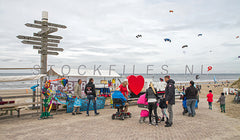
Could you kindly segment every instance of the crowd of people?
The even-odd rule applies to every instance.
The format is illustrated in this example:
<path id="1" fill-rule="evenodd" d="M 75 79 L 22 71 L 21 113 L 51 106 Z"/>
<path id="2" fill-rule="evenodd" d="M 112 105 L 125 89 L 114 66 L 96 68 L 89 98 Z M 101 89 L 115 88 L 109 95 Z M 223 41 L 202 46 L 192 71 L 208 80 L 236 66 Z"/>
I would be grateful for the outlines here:
<path id="1" fill-rule="evenodd" d="M 158 127 L 159 118 L 161 122 L 162 121 L 165 121 L 165 127 L 171 127 L 173 124 L 173 106 L 175 103 L 175 81 L 171 79 L 170 80 L 170 76 L 165 76 L 163 80 L 167 83 L 165 89 L 165 94 L 160 97 L 158 96 L 157 91 L 157 90 L 151 82 L 150 81 L 149 88 L 146 89 L 146 92 L 145 97 L 148 104 L 149 115 L 149 125 L 154 125 Z M 199 91 L 200 93 L 199 87 L 197 88 L 194 82 L 195 81 L 190 81 L 189 85 L 190 86 L 185 89 L 185 87 L 183 87 L 184 94 L 182 98 L 186 99 L 186 108 L 189 117 L 193 117 L 197 114 L 195 110 L 199 101 Z M 88 101 L 86 115 L 89 116 L 89 107 L 91 100 L 93 103 L 94 111 L 95 115 L 100 115 L 97 111 L 96 102 L 97 98 L 95 89 L 94 80 L 93 78 L 90 78 L 88 83 L 86 84 L 85 89 L 84 91 L 87 96 Z M 129 106 L 128 99 L 129 95 L 128 90 L 128 82 L 126 78 L 116 90 L 118 90 L 121 92 L 116 92 L 116 96 L 118 97 L 123 101 L 124 109 L 120 110 L 126 114 L 128 111 Z M 74 88 L 74 95 L 75 99 L 73 112 L 72 113 L 73 115 L 80 114 L 80 100 L 82 97 L 81 90 L 82 92 L 82 81 L 80 78 Z M 221 102 L 220 103 L 221 112 L 225 112 L 225 97 L 223 92 L 217 102 Z M 209 109 L 212 110 L 212 106 L 213 98 L 212 90 L 209 90 L 209 94 L 207 96 L 207 100 L 209 105 Z M 158 115 L 157 110 L 158 106 L 160 107 L 162 114 L 161 120 Z M 152 116 L 154 116 L 155 120 L 154 124 L 152 122 Z M 168 115 L 167 113 L 168 110 Z"/>

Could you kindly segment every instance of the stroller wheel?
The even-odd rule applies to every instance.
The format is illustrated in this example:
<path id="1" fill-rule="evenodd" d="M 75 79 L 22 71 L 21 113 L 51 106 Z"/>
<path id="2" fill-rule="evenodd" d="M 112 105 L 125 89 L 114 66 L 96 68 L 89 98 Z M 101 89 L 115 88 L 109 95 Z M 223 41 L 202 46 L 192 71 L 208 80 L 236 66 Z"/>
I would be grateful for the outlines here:
<path id="1" fill-rule="evenodd" d="M 116 119 L 116 115 L 114 113 L 112 116 L 112 120 Z"/>
<path id="2" fill-rule="evenodd" d="M 132 114 L 130 113 L 129 113 L 129 117 L 130 119 Z"/>
<path id="3" fill-rule="evenodd" d="M 124 120 L 124 114 L 121 114 L 120 117 L 121 120 Z"/>

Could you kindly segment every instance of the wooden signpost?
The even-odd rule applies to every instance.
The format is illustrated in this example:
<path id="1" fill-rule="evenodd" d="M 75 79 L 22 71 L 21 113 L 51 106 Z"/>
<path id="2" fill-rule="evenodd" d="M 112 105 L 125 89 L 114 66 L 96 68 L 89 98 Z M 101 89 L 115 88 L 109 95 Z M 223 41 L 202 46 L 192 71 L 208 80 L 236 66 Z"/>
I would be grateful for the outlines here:
<path id="1" fill-rule="evenodd" d="M 34 20 L 34 24 L 28 23 L 25 24 L 25 26 L 33 28 L 35 28 L 42 29 L 37 33 L 33 33 L 33 36 L 35 37 L 29 36 L 18 35 L 17 38 L 22 39 L 24 40 L 20 41 L 24 44 L 28 44 L 33 45 L 33 49 L 38 49 L 38 53 L 41 54 L 41 70 L 40 68 L 41 74 L 47 74 L 47 55 L 56 55 L 60 54 L 56 51 L 61 51 L 62 53 L 64 49 L 62 48 L 57 48 L 58 46 L 57 42 L 58 43 L 60 43 L 60 39 L 63 37 L 54 35 L 48 35 L 50 34 L 58 31 L 58 28 L 62 28 L 63 29 L 68 28 L 64 25 L 62 25 L 48 22 L 48 13 L 47 11 L 43 11 L 42 14 L 42 21 Z M 40 87 L 42 87 L 44 82 L 46 81 L 46 77 L 43 77 L 42 76 L 40 84 L 41 83 Z M 42 113 L 42 103 L 40 109 Z M 52 46 L 53 47 L 48 47 L 48 46 Z M 54 47 L 56 48 L 51 48 Z"/>

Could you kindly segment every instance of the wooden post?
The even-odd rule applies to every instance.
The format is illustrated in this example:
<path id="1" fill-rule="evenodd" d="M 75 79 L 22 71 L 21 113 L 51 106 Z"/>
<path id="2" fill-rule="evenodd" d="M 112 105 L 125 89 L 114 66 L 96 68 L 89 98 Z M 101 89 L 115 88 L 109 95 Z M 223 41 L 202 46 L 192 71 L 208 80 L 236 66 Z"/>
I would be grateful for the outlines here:
<path id="1" fill-rule="evenodd" d="M 42 21 L 34 20 L 34 24 L 28 23 L 25 24 L 25 26 L 33 28 L 37 28 L 42 30 L 37 33 L 33 33 L 33 34 L 35 37 L 19 35 L 16 38 L 23 39 L 22 43 L 24 44 L 37 45 L 39 46 L 33 46 L 33 49 L 38 49 L 38 53 L 41 54 L 41 61 L 40 59 L 41 66 L 40 73 L 43 74 L 47 75 L 47 55 L 58 55 L 58 52 L 53 52 L 56 51 L 63 51 L 63 48 L 57 48 L 58 46 L 59 40 L 63 38 L 60 36 L 52 35 L 48 35 L 54 32 L 58 31 L 58 28 L 64 28 L 62 29 L 68 28 L 64 25 L 62 25 L 48 22 L 48 13 L 47 11 L 43 11 L 42 14 Z M 41 77 L 40 80 L 40 93 L 42 93 L 42 88 L 44 85 L 47 79 L 47 77 Z M 41 114 L 43 110 L 43 104 L 41 104 L 40 109 Z M 44 97 L 40 95 L 40 100 L 42 101 Z M 49 46 L 54 46 L 52 47 L 47 47 Z"/>

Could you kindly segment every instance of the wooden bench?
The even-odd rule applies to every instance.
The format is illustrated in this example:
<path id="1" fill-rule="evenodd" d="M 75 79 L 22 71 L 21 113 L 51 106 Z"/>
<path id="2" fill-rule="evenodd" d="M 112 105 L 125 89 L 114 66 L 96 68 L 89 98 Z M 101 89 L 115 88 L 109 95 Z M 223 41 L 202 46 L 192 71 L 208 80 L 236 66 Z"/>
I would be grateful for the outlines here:
<path id="1" fill-rule="evenodd" d="M 18 115 L 19 118 L 20 116 L 20 110 L 24 107 L 19 107 L 21 106 L 32 105 L 36 104 L 40 104 L 43 102 L 29 102 L 31 103 L 26 103 L 12 104 L 8 104 L 0 105 L 0 111 L 5 111 L 6 112 L 5 115 L 6 115 L 8 114 L 8 111 L 10 111 L 10 115 L 12 115 L 12 111 L 17 111 Z M 2 114 L 0 115 L 4 115 L 4 114 L 0 113 Z"/>

